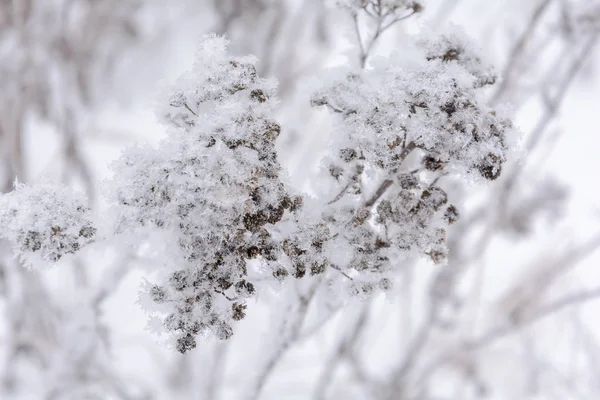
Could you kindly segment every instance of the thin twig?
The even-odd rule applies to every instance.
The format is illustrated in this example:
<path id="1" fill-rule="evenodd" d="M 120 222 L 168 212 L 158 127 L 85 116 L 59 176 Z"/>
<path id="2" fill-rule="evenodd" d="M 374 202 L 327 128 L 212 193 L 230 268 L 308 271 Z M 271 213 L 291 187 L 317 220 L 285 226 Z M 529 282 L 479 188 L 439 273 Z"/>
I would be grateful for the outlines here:
<path id="1" fill-rule="evenodd" d="M 564 100 L 569 89 L 585 62 L 592 53 L 593 48 L 597 44 L 600 32 L 596 32 L 584 46 L 579 56 L 574 60 L 565 77 L 562 81 L 554 98 L 552 101 L 547 101 L 544 114 L 534 129 L 525 146 L 525 151 L 530 151 L 535 148 L 543 136 L 551 122 L 553 121 Z M 513 168 L 501 188 L 504 193 L 499 197 L 505 202 L 509 194 L 516 185 L 517 179 L 521 174 L 527 162 L 523 163 Z"/>
<path id="2" fill-rule="evenodd" d="M 546 305 L 537 307 L 535 310 L 528 313 L 520 313 L 519 319 L 513 320 L 511 324 L 504 324 L 491 329 L 487 332 L 474 339 L 467 340 L 455 348 L 447 351 L 437 357 L 431 362 L 423 368 L 417 380 L 416 387 L 423 387 L 427 379 L 447 362 L 452 359 L 455 355 L 467 352 L 474 352 L 506 336 L 517 333 L 521 329 L 534 323 L 544 318 L 552 315 L 566 308 L 581 304 L 588 301 L 596 300 L 600 298 L 600 287 L 568 295 Z M 598 248 L 600 235 L 580 247 L 581 252 L 577 252 L 579 262 L 589 255 L 591 250 Z"/>
<path id="3" fill-rule="evenodd" d="M 381 27 L 381 33 L 383 33 L 393 25 L 399 22 L 409 18 L 416 14 L 417 13 L 413 10 L 414 11 L 410 13 L 401 17 L 398 17 L 386 24 Z"/>
<path id="4" fill-rule="evenodd" d="M 355 181 L 355 179 L 351 179 L 341 191 L 336 195 L 334 199 L 333 199 L 326 204 L 330 205 L 333 204 L 340 200 L 341 200 L 346 193 L 349 188 Z"/>
<path id="5" fill-rule="evenodd" d="M 197 114 L 189 107 L 187 103 L 184 103 L 185 108 L 189 111 L 195 116 L 197 116 Z"/>
<path id="6" fill-rule="evenodd" d="M 308 312 L 308 308 L 320 285 L 322 279 L 317 279 L 312 282 L 308 293 L 304 296 L 300 296 L 298 309 L 293 312 L 294 319 L 290 322 L 286 315 L 283 319 L 278 333 L 280 336 L 278 342 L 273 345 L 274 346 L 272 354 L 268 359 L 265 365 L 261 367 L 256 378 L 248 392 L 249 394 L 247 398 L 252 400 L 258 399 L 270 375 L 287 351 L 298 338 Z"/>
<path id="7" fill-rule="evenodd" d="M 359 45 L 360 54 L 361 66 L 363 69 L 365 64 L 364 62 L 362 61 L 366 59 L 366 54 L 365 49 L 363 44 L 363 40 L 361 35 L 360 30 L 358 19 L 358 15 L 357 14 L 353 14 L 353 18 L 355 31 L 357 37 L 357 41 Z"/>
<path id="8" fill-rule="evenodd" d="M 330 267 L 336 270 L 346 277 L 346 278 L 350 280 L 354 280 L 354 279 L 345 273 L 341 268 L 334 264 L 330 264 Z"/>
<path id="9" fill-rule="evenodd" d="M 364 207 L 369 208 L 373 206 L 389 188 L 393 183 L 393 181 L 389 179 L 385 179 L 370 199 L 365 203 Z M 410 142 L 403 150 L 399 157 L 398 164 L 398 169 L 413 150 L 417 148 L 416 142 Z"/>
<path id="10" fill-rule="evenodd" d="M 366 202 L 364 206 L 368 208 L 372 207 L 379 199 L 389 188 L 393 183 L 393 181 L 388 179 L 385 179 L 381 184 L 371 198 Z"/>
<path id="11" fill-rule="evenodd" d="M 351 354 L 354 346 L 360 337 L 366 325 L 369 306 L 366 304 L 361 309 L 355 322 L 349 327 L 344 327 L 342 334 L 344 338 L 338 342 L 337 347 L 330 355 L 326 362 L 319 378 L 317 384 L 313 398 L 317 400 L 321 400 L 325 399 L 328 386 L 332 381 L 338 366 L 347 355 Z"/>
<path id="12" fill-rule="evenodd" d="M 508 89 L 512 83 L 512 76 L 517 63 L 520 59 L 523 52 L 527 44 L 533 35 L 545 11 L 553 0 L 543 0 L 534 11 L 525 31 L 523 33 L 511 52 L 508 63 L 503 74 L 504 79 L 495 94 L 491 102 L 493 104 L 497 103 Z"/>

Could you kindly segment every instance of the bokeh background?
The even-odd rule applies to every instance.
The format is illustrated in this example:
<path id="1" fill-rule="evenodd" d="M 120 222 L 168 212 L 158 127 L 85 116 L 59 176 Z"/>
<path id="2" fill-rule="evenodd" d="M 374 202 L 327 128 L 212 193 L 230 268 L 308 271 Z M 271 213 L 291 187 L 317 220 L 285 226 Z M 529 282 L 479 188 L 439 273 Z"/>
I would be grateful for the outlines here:
<path id="1" fill-rule="evenodd" d="M 294 282 L 257 298 L 231 341 L 206 340 L 185 357 L 163 346 L 145 328 L 146 316 L 136 303 L 139 285 L 153 270 L 152 259 L 129 263 L 109 248 L 96 249 L 39 272 L 22 268 L 6 243 L 0 242 L 0 399 L 21 400 L 266 399 L 464 400 L 468 399 L 561 400 L 600 399 L 600 251 L 600 192 L 598 188 L 600 136 L 600 97 L 599 62 L 600 0 L 428 0 L 422 13 L 393 27 L 376 43 L 375 55 L 401 51 L 407 35 L 453 23 L 464 27 L 496 68 L 502 79 L 488 94 L 493 105 L 511 103 L 522 132 L 518 149 L 497 183 L 447 187 L 463 212 L 461 222 L 450 231 L 450 262 L 442 268 L 422 261 L 400 266 L 397 286 L 390 294 L 342 303 L 320 296 L 302 303 L 303 284 Z M 295 186 L 309 189 L 329 133 L 329 120 L 309 107 L 307 90 L 326 67 L 359 63 L 351 17 L 328 0 L 0 0 L 0 192 L 10 191 L 16 176 L 21 182 L 61 181 L 87 193 L 96 204 L 104 180 L 113 174 L 108 167 L 125 147 L 138 143 L 157 143 L 166 133 L 153 114 L 162 87 L 190 67 L 202 33 L 215 32 L 229 36 L 232 53 L 257 55 L 260 75 L 278 78 L 283 131 L 279 141 L 280 159 Z M 428 317 L 432 305 L 443 306 L 444 319 L 432 321 Z"/>

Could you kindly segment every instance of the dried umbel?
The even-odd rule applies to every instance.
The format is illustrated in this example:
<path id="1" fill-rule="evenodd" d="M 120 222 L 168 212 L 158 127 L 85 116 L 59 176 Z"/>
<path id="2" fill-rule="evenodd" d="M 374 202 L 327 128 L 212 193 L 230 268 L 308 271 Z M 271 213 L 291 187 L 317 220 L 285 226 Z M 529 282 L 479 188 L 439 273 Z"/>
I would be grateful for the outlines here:
<path id="1" fill-rule="evenodd" d="M 258 77 L 251 57 L 236 58 L 226 55 L 226 40 L 217 36 L 205 39 L 195 68 L 180 79 L 174 86 L 165 115 L 173 130 L 169 138 L 156 150 L 134 150 L 124 156 L 114 168 L 122 174 L 123 184 L 115 193 L 120 209 L 119 230 L 141 225 L 156 227 L 175 233 L 179 247 L 173 254 L 172 271 L 164 275 L 164 282 L 151 286 L 150 299 L 159 305 L 156 309 L 162 312 L 168 304 L 164 327 L 175 336 L 177 350 L 184 352 L 196 346 L 195 335 L 209 333 L 226 340 L 233 334 L 233 323 L 245 317 L 246 301 L 256 290 L 248 275 L 248 261 L 256 261 L 280 276 L 284 276 L 282 264 L 285 255 L 278 240 L 273 238 L 268 228 L 277 224 L 285 215 L 300 209 L 303 198 L 288 193 L 280 177 L 281 168 L 277 160 L 275 142 L 282 128 L 270 117 L 276 102 L 272 83 Z"/>
<path id="2" fill-rule="evenodd" d="M 92 222 L 90 212 L 85 197 L 68 191 L 62 187 L 48 184 L 32 186 L 16 184 L 13 192 L 0 196 L 0 237 L 9 239 L 15 246 L 17 251 L 27 266 L 35 266 L 34 261 L 36 257 L 45 261 L 56 262 L 66 255 L 74 253 L 94 240 L 97 232 Z"/>
<path id="3" fill-rule="evenodd" d="M 470 43 L 457 30 L 443 35 L 418 40 L 422 61 L 380 63 L 372 69 L 359 73 L 348 73 L 344 79 L 335 79 L 313 95 L 312 105 L 325 106 L 337 115 L 340 122 L 339 133 L 333 140 L 333 147 L 328 167 L 332 176 L 343 183 L 357 176 L 357 165 L 379 170 L 391 176 L 397 174 L 409 153 L 416 149 L 422 153 L 424 167 L 431 171 L 455 170 L 468 174 L 477 174 L 492 181 L 498 177 L 506 157 L 505 134 L 513 130 L 512 123 L 487 105 L 481 87 L 493 84 L 495 79 L 491 68 L 482 63 Z"/>
<path id="4" fill-rule="evenodd" d="M 424 187 L 418 186 L 408 189 L 402 188 L 397 194 L 381 201 L 376 208 L 377 222 L 385 228 L 385 241 L 402 251 L 428 255 L 437 264 L 444 262 L 447 255 L 445 225 L 455 223 L 459 217 L 455 206 L 448 204 L 448 196 L 444 190 L 436 186 L 430 186 Z"/>
<path id="5" fill-rule="evenodd" d="M 332 139 L 332 150 L 323 162 L 337 192 L 325 214 L 337 243 L 346 241 L 354 254 L 349 266 L 342 268 L 347 276 L 372 281 L 367 275 L 385 274 L 406 255 L 426 256 L 437 264 L 446 262 L 447 253 L 445 226 L 455 223 L 459 217 L 457 207 L 449 204 L 447 195 L 437 181 L 443 176 L 459 174 L 493 180 L 498 179 L 506 158 L 506 136 L 513 131 L 512 123 L 487 105 L 482 90 L 496 81 L 493 70 L 481 60 L 472 44 L 456 29 L 440 35 L 424 36 L 416 40 L 418 54 L 408 61 L 400 58 L 394 62 L 379 61 L 370 69 L 339 74 L 312 97 L 313 106 L 326 108 L 331 111 L 336 124 Z M 382 184 L 369 194 L 364 193 L 366 174 L 382 178 Z M 417 155 L 420 165 L 407 161 L 413 153 Z"/>
<path id="6" fill-rule="evenodd" d="M 460 66 L 470 73 L 475 79 L 473 84 L 477 87 L 482 87 L 492 85 L 496 82 L 497 78 L 496 74 L 492 66 L 484 62 L 478 54 L 478 52 L 474 45 L 465 39 L 465 34 L 459 29 L 455 27 L 441 35 L 427 35 L 422 37 L 418 40 L 418 44 L 424 51 L 425 56 L 428 61 L 438 60 L 447 63 L 454 63 Z"/>

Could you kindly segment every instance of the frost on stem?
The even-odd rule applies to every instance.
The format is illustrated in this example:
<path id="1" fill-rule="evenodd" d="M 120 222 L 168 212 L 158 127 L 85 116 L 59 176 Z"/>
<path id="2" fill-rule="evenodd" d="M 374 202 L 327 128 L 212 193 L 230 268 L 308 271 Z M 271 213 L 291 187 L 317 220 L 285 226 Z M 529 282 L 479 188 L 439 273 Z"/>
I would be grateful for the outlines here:
<path id="1" fill-rule="evenodd" d="M 413 13 L 421 12 L 424 7 L 424 1 L 420 0 L 338 0 L 338 4 L 342 7 L 349 9 L 352 12 L 357 12 L 362 9 L 371 15 L 388 16 L 397 12 L 409 10 Z"/>
<path id="2" fill-rule="evenodd" d="M 96 229 L 93 225 L 85 197 L 62 187 L 48 184 L 31 186 L 16 183 L 14 191 L 0 196 L 0 237 L 7 239 L 13 244 L 16 254 L 29 266 L 35 266 L 37 260 L 55 262 L 61 259 L 64 255 L 74 253 L 95 239 Z"/>
<path id="3" fill-rule="evenodd" d="M 312 105 L 326 107 L 334 115 L 337 125 L 333 135 L 331 152 L 324 162 L 338 194 L 330 201 L 327 220 L 338 229 L 333 229 L 336 241 L 349 243 L 355 256 L 349 266 L 350 270 L 385 272 L 402 253 L 424 254 L 436 263 L 444 263 L 447 254 L 445 225 L 456 222 L 459 214 L 456 206 L 448 204 L 448 196 L 438 183 L 440 177 L 446 175 L 480 176 L 488 180 L 495 180 L 500 175 L 507 151 L 505 137 L 513 128 L 511 122 L 487 105 L 482 94 L 483 88 L 495 84 L 495 76 L 491 68 L 482 62 L 474 47 L 459 30 L 454 29 L 442 35 L 421 37 L 416 40 L 418 58 L 379 60 L 372 69 L 345 72 L 339 80 L 340 73 L 313 96 Z M 383 183 L 372 195 L 366 196 L 363 179 L 366 175 L 383 177 Z M 409 168 L 407 160 L 409 156 L 420 159 L 420 164 Z"/>
<path id="4" fill-rule="evenodd" d="M 233 334 L 233 323 L 245 317 L 246 300 L 255 294 L 256 288 L 249 277 L 248 260 L 255 260 L 277 278 L 290 274 L 280 259 L 285 255 L 277 238 L 273 238 L 270 228 L 301 206 L 303 198 L 289 194 L 280 177 L 281 168 L 277 159 L 275 143 L 281 128 L 271 116 L 276 101 L 274 84 L 257 76 L 254 59 L 250 57 L 231 57 L 226 54 L 227 41 L 222 37 L 211 36 L 204 39 L 194 68 L 178 80 L 169 93 L 168 107 L 162 112 L 170 128 L 169 137 L 158 149 L 134 149 L 125 154 L 114 167 L 120 178 L 114 195 L 120 211 L 118 232 L 144 225 L 174 233 L 178 246 L 171 256 L 171 264 L 160 282 L 148 286 L 146 295 L 150 309 L 165 315 L 164 328 L 175 336 L 177 349 L 183 353 L 195 347 L 197 334 L 211 334 L 226 340 Z"/>

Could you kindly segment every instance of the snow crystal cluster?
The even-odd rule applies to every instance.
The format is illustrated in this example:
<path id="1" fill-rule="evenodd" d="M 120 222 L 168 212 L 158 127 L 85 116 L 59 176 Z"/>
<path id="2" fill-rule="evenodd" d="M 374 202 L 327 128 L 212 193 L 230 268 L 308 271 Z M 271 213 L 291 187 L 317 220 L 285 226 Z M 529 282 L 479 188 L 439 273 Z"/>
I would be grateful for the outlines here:
<path id="1" fill-rule="evenodd" d="M 447 168 L 469 174 L 475 171 L 487 179 L 494 180 L 499 176 L 505 159 L 505 131 L 512 129 L 510 121 L 501 117 L 484 102 L 480 89 L 495 82 L 493 72 L 482 64 L 473 52 L 471 44 L 456 33 L 435 38 L 429 38 L 418 41 L 423 51 L 421 62 L 399 64 L 392 60 L 381 62 L 373 69 L 358 73 L 348 72 L 343 79 L 334 81 L 314 95 L 312 102 L 317 106 L 325 106 L 341 116 L 340 134 L 335 136 L 333 146 L 337 148 L 337 160 L 330 165 L 331 175 L 337 179 L 352 177 L 365 166 L 383 170 L 392 175 L 397 173 L 408 153 L 418 148 L 422 153 L 424 166 L 431 171 Z"/>
<path id="2" fill-rule="evenodd" d="M 499 176 L 506 157 L 505 135 L 512 125 L 485 104 L 480 92 L 496 80 L 492 70 L 479 59 L 473 46 L 457 32 L 418 39 L 420 60 L 380 62 L 372 69 L 346 73 L 314 93 L 312 104 L 330 109 L 338 122 L 326 161 L 326 178 L 337 194 L 335 198 L 305 199 L 286 185 L 275 147 L 281 128 L 273 117 L 277 103 L 275 83 L 258 77 L 254 58 L 228 56 L 226 39 L 212 35 L 203 40 L 194 67 L 172 86 L 160 111 L 169 135 L 157 148 L 137 147 L 127 150 L 114 164 L 115 177 L 109 189 L 113 235 L 135 235 L 144 230 L 165 232 L 173 241 L 155 281 L 144 284 L 142 305 L 160 320 L 158 330 L 169 333 L 177 350 L 184 353 L 196 347 L 198 335 L 211 335 L 225 340 L 233 334 L 235 322 L 244 318 L 248 300 L 258 291 L 255 276 L 271 279 L 275 283 L 291 277 L 299 279 L 326 273 L 328 282 L 344 289 L 346 294 L 363 296 L 391 286 L 389 275 L 403 257 L 425 255 L 436 263 L 446 262 L 446 226 L 458 220 L 458 209 L 449 203 L 448 195 L 437 183 L 441 175 L 460 172 L 493 180 Z M 11 240 L 22 257 L 37 253 L 46 261 L 55 261 L 98 238 L 85 200 L 57 187 L 18 185 L 14 192 L 0 197 L 0 236 Z M 414 1 L 382 2 L 387 7 L 416 8 L 419 3 Z M 366 197 L 367 180 L 383 182 Z M 353 2 L 365 8 L 370 1 Z M 407 161 L 417 159 L 416 168 Z"/>
<path id="3" fill-rule="evenodd" d="M 227 55 L 227 40 L 214 36 L 204 41 L 194 68 L 178 80 L 169 94 L 169 105 L 163 114 L 170 129 L 170 136 L 157 150 L 135 149 L 125 154 L 114 167 L 123 183 L 117 187 L 114 195 L 119 207 L 118 231 L 125 231 L 140 224 L 167 230 L 177 236 L 178 250 L 172 254 L 172 265 L 160 282 L 148 288 L 153 310 L 167 315 L 163 326 L 177 337 L 176 348 L 183 353 L 196 346 L 196 335 L 207 332 L 225 340 L 233 334 L 232 323 L 245 317 L 246 300 L 255 294 L 255 286 L 248 276 L 248 261 L 256 259 L 262 268 L 277 276 L 285 274 L 278 261 L 283 254 L 280 244 L 267 229 L 301 206 L 303 198 L 289 194 L 280 177 L 281 169 L 277 159 L 275 143 L 281 129 L 271 116 L 276 103 L 274 83 L 258 78 L 253 57 L 231 57 Z"/>
<path id="4" fill-rule="evenodd" d="M 356 271 L 387 272 L 403 254 L 426 255 L 435 263 L 444 263 L 447 255 L 445 226 L 456 222 L 459 214 L 456 207 L 448 203 L 448 194 L 437 184 L 443 175 L 478 177 L 493 181 L 499 176 L 506 158 L 506 136 L 513 128 L 511 122 L 486 105 L 482 91 L 496 81 L 493 70 L 480 60 L 473 46 L 460 31 L 454 29 L 442 35 L 422 37 L 416 40 L 418 57 L 405 61 L 400 58 L 380 60 L 371 69 L 346 72 L 320 89 L 311 99 L 314 106 L 327 108 L 336 118 L 330 154 L 323 162 L 338 194 L 331 200 L 327 211 L 329 224 L 339 227 L 334 233 L 339 247 L 344 239 L 355 254 L 348 267 Z M 365 181 L 374 176 L 380 177 L 383 183 L 365 199 Z"/>
<path id="5" fill-rule="evenodd" d="M 8 239 L 15 247 L 16 252 L 28 267 L 39 265 L 38 260 L 53 262 L 60 260 L 64 255 L 74 253 L 95 239 L 96 229 L 93 225 L 90 210 L 87 205 L 87 201 L 84 196 L 70 191 L 63 187 L 47 184 L 32 186 L 21 184 L 16 184 L 13 192 L 0 196 L 0 238 Z"/>

